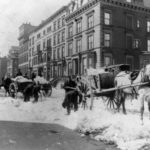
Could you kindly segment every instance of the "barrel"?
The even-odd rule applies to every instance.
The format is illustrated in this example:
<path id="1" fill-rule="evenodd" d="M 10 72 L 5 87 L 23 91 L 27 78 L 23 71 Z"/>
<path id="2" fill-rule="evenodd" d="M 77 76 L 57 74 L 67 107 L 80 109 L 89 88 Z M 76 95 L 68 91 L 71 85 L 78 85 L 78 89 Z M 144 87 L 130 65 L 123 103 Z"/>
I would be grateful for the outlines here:
<path id="1" fill-rule="evenodd" d="M 100 89 L 107 89 L 115 87 L 114 86 L 114 80 L 115 78 L 113 73 L 109 72 L 107 73 L 105 73 L 99 74 L 99 79 L 100 83 L 99 81 L 100 87 Z"/>

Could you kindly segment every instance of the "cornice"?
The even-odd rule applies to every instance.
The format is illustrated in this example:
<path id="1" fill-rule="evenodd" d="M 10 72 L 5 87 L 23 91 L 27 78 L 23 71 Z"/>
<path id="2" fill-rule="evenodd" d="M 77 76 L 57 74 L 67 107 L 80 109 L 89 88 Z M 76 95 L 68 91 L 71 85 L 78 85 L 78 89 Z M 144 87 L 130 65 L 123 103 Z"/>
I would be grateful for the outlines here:
<path id="1" fill-rule="evenodd" d="M 109 4 L 113 6 L 119 6 L 117 7 L 127 8 L 132 10 L 139 11 L 145 13 L 150 13 L 150 8 L 145 6 L 138 5 L 133 3 L 123 2 L 116 0 L 94 0 L 86 4 L 82 7 L 77 10 L 66 17 L 66 22 L 67 22 L 73 19 L 79 15 L 80 15 L 92 7 L 98 3 Z"/>

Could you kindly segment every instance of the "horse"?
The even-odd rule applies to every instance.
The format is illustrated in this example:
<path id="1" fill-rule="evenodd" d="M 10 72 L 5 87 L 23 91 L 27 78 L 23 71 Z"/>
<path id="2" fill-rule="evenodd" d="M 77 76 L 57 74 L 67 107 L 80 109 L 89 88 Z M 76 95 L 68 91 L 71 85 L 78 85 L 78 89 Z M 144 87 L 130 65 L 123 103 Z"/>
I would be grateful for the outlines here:
<path id="1" fill-rule="evenodd" d="M 116 75 L 115 80 L 115 86 L 118 87 L 124 86 L 127 85 L 136 84 L 140 83 L 149 82 L 150 74 L 150 65 L 146 65 L 145 68 L 141 69 L 138 74 L 136 80 L 135 78 L 133 82 L 131 79 L 131 72 L 122 71 Z M 143 125 L 143 121 L 144 105 L 144 101 L 147 101 L 148 105 L 149 112 L 150 114 L 150 85 L 139 85 L 134 87 L 134 90 L 137 94 L 137 98 L 140 102 L 140 114 L 142 123 Z M 122 104 L 123 108 L 123 113 L 126 114 L 125 102 L 126 96 L 126 95 L 131 94 L 132 96 L 133 92 L 133 87 L 130 87 L 126 88 L 119 90 L 118 91 L 120 95 L 119 94 L 120 101 L 119 99 L 118 112 L 121 104 Z M 150 116 L 149 114 L 149 118 L 150 120 Z"/>

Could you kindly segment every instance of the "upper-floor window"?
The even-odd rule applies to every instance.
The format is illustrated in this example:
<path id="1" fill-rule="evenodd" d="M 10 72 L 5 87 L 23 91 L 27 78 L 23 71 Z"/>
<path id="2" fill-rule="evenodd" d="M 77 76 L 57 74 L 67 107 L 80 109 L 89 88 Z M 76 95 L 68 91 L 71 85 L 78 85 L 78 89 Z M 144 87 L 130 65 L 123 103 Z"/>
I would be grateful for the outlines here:
<path id="1" fill-rule="evenodd" d="M 106 25 L 110 25 L 111 23 L 111 13 L 109 12 L 104 12 L 104 24 Z"/>
<path id="2" fill-rule="evenodd" d="M 77 39 L 76 44 L 76 53 L 81 52 L 81 43 L 82 45 L 81 39 Z"/>
<path id="3" fill-rule="evenodd" d="M 73 43 L 71 42 L 69 43 L 68 44 L 68 56 L 72 56 L 73 47 Z"/>
<path id="4" fill-rule="evenodd" d="M 106 47 L 110 47 L 111 45 L 111 33 L 104 33 L 104 46 Z"/>
<path id="5" fill-rule="evenodd" d="M 93 49 L 94 47 L 94 38 L 93 34 L 91 35 L 89 35 L 87 41 L 88 39 L 88 49 Z"/>
<path id="6" fill-rule="evenodd" d="M 32 45 L 34 45 L 34 37 L 32 37 Z"/>
<path id="7" fill-rule="evenodd" d="M 62 46 L 62 57 L 66 56 L 65 55 L 65 48 L 66 47 Z"/>
<path id="8" fill-rule="evenodd" d="M 127 35 L 126 38 L 126 48 L 128 49 L 132 49 L 133 47 L 133 40 L 132 35 Z"/>
<path id="9" fill-rule="evenodd" d="M 68 28 L 68 37 L 69 37 L 73 36 L 73 26 L 71 24 Z"/>
<path id="10" fill-rule="evenodd" d="M 137 20 L 137 25 L 136 23 L 137 28 L 140 28 L 140 20 Z"/>
<path id="11" fill-rule="evenodd" d="M 40 32 L 38 35 L 37 33 L 37 38 L 38 40 L 41 36 Z"/>
<path id="12" fill-rule="evenodd" d="M 138 39 L 134 39 L 134 48 L 139 48 L 140 46 L 140 40 Z"/>
<path id="13" fill-rule="evenodd" d="M 56 44 L 56 35 L 54 35 L 53 42 L 54 47 Z"/>
<path id="14" fill-rule="evenodd" d="M 62 31 L 62 42 L 66 41 L 65 40 L 65 31 Z"/>
<path id="15" fill-rule="evenodd" d="M 47 40 L 47 48 L 50 48 L 51 46 L 51 39 L 49 37 Z"/>
<path id="16" fill-rule="evenodd" d="M 54 48 L 53 51 L 53 58 L 55 61 L 56 57 L 56 48 Z"/>
<path id="17" fill-rule="evenodd" d="M 47 33 L 51 31 L 51 27 L 50 25 L 47 29 Z"/>
<path id="18" fill-rule="evenodd" d="M 47 34 L 46 33 L 45 29 L 43 32 L 43 35 Z"/>
<path id="19" fill-rule="evenodd" d="M 62 19 L 62 26 L 66 25 L 65 24 L 65 16 L 63 16 Z"/>
<path id="20" fill-rule="evenodd" d="M 40 42 L 37 46 L 37 51 L 40 51 L 41 45 L 40 47 Z"/>
<path id="21" fill-rule="evenodd" d="M 88 16 L 88 29 L 93 27 L 94 25 L 94 18 L 93 14 L 92 14 Z"/>
<path id="22" fill-rule="evenodd" d="M 149 51 L 150 53 L 150 39 L 148 39 L 147 42 L 147 51 Z"/>
<path id="23" fill-rule="evenodd" d="M 78 34 L 79 33 L 80 33 L 82 29 L 82 24 L 80 19 L 79 22 L 78 20 L 76 24 L 77 26 L 76 30 Z"/>
<path id="24" fill-rule="evenodd" d="M 61 57 L 61 53 L 60 48 L 57 48 L 57 58 L 60 59 Z"/>
<path id="25" fill-rule="evenodd" d="M 61 26 L 61 19 L 58 19 L 57 28 L 59 29 Z"/>
<path id="26" fill-rule="evenodd" d="M 56 20 L 53 25 L 54 27 L 54 31 L 56 31 Z"/>
<path id="27" fill-rule="evenodd" d="M 44 38 L 43 43 L 43 51 L 46 47 L 46 42 Z"/>
<path id="28" fill-rule="evenodd" d="M 150 20 L 148 20 L 147 23 L 147 32 L 150 32 Z"/>
<path id="29" fill-rule="evenodd" d="M 133 16 L 131 15 L 127 15 L 126 18 L 126 27 L 129 29 L 133 29 Z"/>
<path id="30" fill-rule="evenodd" d="M 61 40 L 61 38 L 60 31 L 57 36 L 57 43 L 59 44 Z"/>

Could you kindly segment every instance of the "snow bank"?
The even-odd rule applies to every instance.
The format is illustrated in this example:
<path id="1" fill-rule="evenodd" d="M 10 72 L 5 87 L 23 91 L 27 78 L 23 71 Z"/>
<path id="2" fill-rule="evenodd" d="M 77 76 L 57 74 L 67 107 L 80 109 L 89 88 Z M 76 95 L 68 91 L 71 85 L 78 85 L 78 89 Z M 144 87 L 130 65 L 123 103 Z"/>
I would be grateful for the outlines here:
<path id="1" fill-rule="evenodd" d="M 146 111 L 144 117 L 144 125 L 142 126 L 140 121 L 139 112 L 139 102 L 136 100 L 133 101 L 127 100 L 127 115 L 123 115 L 122 112 L 118 113 L 113 110 L 108 109 L 105 103 L 100 98 L 94 101 L 94 106 L 92 111 L 88 109 L 84 110 L 80 107 L 78 112 L 71 111 L 71 115 L 68 116 L 65 109 L 63 109 L 61 105 L 64 98 L 64 90 L 59 90 L 61 89 L 57 88 L 53 90 L 51 98 L 39 98 L 39 103 L 32 103 L 33 99 L 31 99 L 31 102 L 25 102 L 21 99 L 14 99 L 7 97 L 0 97 L 0 120 L 6 120 L 31 122 L 50 123 L 54 123 L 62 125 L 71 129 L 77 130 L 84 134 L 88 133 L 92 133 L 92 137 L 97 140 L 102 140 L 115 143 L 120 149 L 125 150 L 142 150 L 142 147 L 150 146 L 150 121 L 148 118 L 148 111 L 146 106 Z M 90 100 L 88 100 L 88 108 L 90 105 Z"/>

